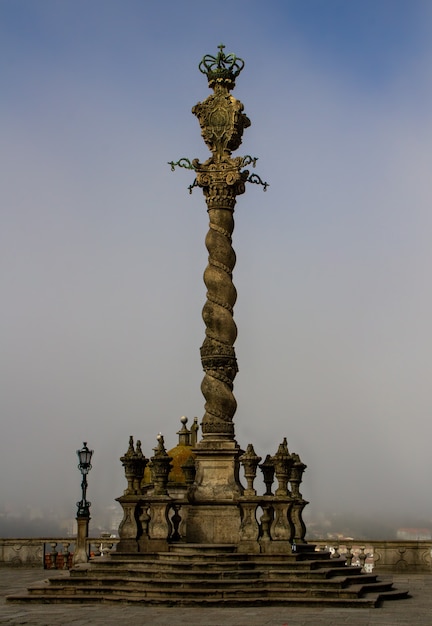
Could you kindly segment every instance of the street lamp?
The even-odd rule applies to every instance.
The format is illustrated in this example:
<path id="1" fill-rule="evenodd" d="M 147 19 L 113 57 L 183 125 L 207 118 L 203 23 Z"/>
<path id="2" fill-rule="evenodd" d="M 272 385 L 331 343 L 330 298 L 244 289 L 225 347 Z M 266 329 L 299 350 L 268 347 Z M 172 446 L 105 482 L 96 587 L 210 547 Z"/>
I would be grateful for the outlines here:
<path id="1" fill-rule="evenodd" d="M 81 450 L 77 450 L 77 454 L 79 461 L 78 468 L 82 475 L 82 481 L 81 485 L 82 491 L 82 497 L 81 501 L 77 503 L 78 510 L 77 517 L 84 517 L 90 519 L 90 514 L 89 510 L 91 503 L 86 500 L 87 484 L 87 475 L 91 469 L 91 459 L 93 454 L 93 450 L 89 450 L 85 441 Z"/>
<path id="2" fill-rule="evenodd" d="M 91 459 L 93 454 L 93 450 L 89 450 L 85 441 L 82 449 L 77 451 L 79 461 L 78 468 L 82 475 L 82 480 L 81 484 L 82 492 L 82 499 L 77 504 L 78 509 L 76 518 L 77 522 L 77 536 L 73 560 L 74 565 L 82 563 L 87 563 L 88 559 L 88 549 L 87 544 L 90 515 L 90 510 L 91 503 L 86 499 L 87 485 L 87 475 L 91 468 Z"/>

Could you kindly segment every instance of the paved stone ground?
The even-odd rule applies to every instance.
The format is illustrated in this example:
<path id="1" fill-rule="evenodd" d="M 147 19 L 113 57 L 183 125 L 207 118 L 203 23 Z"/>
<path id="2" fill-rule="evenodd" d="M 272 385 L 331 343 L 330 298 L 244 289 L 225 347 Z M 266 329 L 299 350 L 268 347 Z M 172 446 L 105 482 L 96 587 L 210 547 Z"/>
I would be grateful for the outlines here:
<path id="1" fill-rule="evenodd" d="M 71 625 L 76 626 L 106 626 L 126 624 L 163 626 L 347 626 L 432 626 L 432 575 L 393 575 L 395 587 L 410 590 L 411 598 L 403 600 L 385 602 L 382 607 L 374 609 L 312 608 L 299 607 L 287 608 L 275 607 L 253 608 L 213 608 L 209 609 L 191 608 L 148 608 L 144 606 L 123 605 L 115 606 L 88 604 L 76 606 L 71 604 L 51 605 L 18 604 L 6 602 L 5 596 L 24 590 L 31 583 L 45 579 L 48 573 L 41 569 L 13 568 L 0 568 L 0 624 L 39 626 Z"/>

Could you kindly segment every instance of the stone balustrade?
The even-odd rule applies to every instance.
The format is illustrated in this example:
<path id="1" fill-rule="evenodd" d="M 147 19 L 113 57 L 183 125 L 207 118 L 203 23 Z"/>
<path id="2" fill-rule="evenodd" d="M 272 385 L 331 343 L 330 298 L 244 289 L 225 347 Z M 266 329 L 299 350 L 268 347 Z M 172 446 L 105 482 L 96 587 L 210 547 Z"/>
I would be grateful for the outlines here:
<path id="1" fill-rule="evenodd" d="M 46 569 L 70 569 L 72 565 L 72 559 L 75 546 L 75 538 L 58 538 L 0 538 L 0 566 L 11 566 L 42 567 Z M 118 542 L 118 538 L 102 535 L 101 537 L 87 538 L 88 555 L 99 556 L 108 554 Z"/>
<path id="2" fill-rule="evenodd" d="M 311 542 L 317 545 L 317 549 L 331 550 L 333 557 L 345 556 L 348 564 L 359 564 L 366 571 L 402 573 L 432 573 L 432 541 L 398 540 L 385 541 L 377 540 L 360 542 L 355 540 L 349 541 L 319 540 Z"/>
<path id="3" fill-rule="evenodd" d="M 348 541 L 317 540 L 310 543 L 316 544 L 316 549 L 330 550 L 334 557 L 346 556 L 347 564 L 359 564 L 367 571 L 402 573 L 432 573 L 432 541 Z M 69 569 L 72 564 L 72 557 L 75 544 L 73 538 L 0 538 L 0 566 L 44 567 L 48 569 Z M 87 542 L 89 554 L 96 556 L 106 555 L 114 549 L 119 540 L 115 537 L 102 536 L 89 538 Z"/>

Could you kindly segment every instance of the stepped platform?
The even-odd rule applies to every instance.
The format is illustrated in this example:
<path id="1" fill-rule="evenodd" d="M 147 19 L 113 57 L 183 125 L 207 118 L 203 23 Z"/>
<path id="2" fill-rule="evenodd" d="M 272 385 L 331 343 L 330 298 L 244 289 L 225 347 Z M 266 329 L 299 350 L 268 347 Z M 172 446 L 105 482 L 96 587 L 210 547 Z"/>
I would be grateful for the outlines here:
<path id="1" fill-rule="evenodd" d="M 167 626 L 174 623 L 180 626 L 257 626 L 269 625 L 276 626 L 345 626 L 349 624 L 360 626 L 430 626 L 432 610 L 432 575 L 428 573 L 417 574 L 401 573 L 393 575 L 394 586 L 409 589 L 409 598 L 401 602 L 385 602 L 378 608 L 371 607 L 358 609 L 328 605 L 289 606 L 226 607 L 141 605 L 136 603 L 63 603 L 55 604 L 7 602 L 4 596 L 20 593 L 24 589 L 50 574 L 39 567 L 14 567 L 10 566 L 0 568 L 0 623 L 15 626 L 26 624 L 37 626 L 114 626 L 121 624 L 139 624 L 143 626 Z M 70 577 L 67 571 L 57 571 L 59 577 Z"/>
<path id="2" fill-rule="evenodd" d="M 395 589 L 391 580 L 382 580 L 373 574 L 362 573 L 360 566 L 346 566 L 344 559 L 331 559 L 329 552 L 316 552 L 304 545 L 297 553 L 285 555 L 251 554 L 238 554 L 233 547 L 185 545 L 175 546 L 168 552 L 138 554 L 113 553 L 107 557 L 99 557 L 84 565 L 78 565 L 69 572 L 69 576 L 53 576 L 42 582 L 29 586 L 26 592 L 8 596 L 8 602 L 47 603 L 122 603 L 155 606 L 247 607 L 256 606 L 301 606 L 378 607 L 383 601 L 406 598 L 409 591 Z"/>

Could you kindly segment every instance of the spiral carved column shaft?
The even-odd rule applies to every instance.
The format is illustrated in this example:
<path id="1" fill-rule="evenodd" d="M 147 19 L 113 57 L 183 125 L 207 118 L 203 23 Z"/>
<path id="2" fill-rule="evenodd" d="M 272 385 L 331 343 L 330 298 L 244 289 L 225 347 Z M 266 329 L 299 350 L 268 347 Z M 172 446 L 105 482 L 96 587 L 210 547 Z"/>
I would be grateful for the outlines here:
<path id="1" fill-rule="evenodd" d="M 214 206 L 215 202 L 220 196 L 210 192 L 207 187 L 207 201 L 210 224 L 206 239 L 206 246 L 209 253 L 208 264 L 204 273 L 204 281 L 207 288 L 207 299 L 202 312 L 202 316 L 206 326 L 206 336 L 201 349 L 201 360 L 205 374 L 201 387 L 205 400 L 205 413 L 202 424 L 203 437 L 234 438 L 233 418 L 237 405 L 233 392 L 233 382 L 238 370 L 234 346 L 237 335 L 237 328 L 233 318 L 233 310 L 237 295 L 232 279 L 232 274 L 236 260 L 235 252 L 232 247 L 231 238 L 234 227 L 233 206 L 227 207 Z M 216 171 L 213 175 L 220 178 L 221 171 Z M 223 185 L 219 183 L 218 188 L 224 192 Z M 233 205 L 235 201 L 234 194 L 231 199 Z"/>
<path id="2" fill-rule="evenodd" d="M 206 327 L 206 336 L 201 349 L 201 359 L 205 374 L 201 387 L 205 400 L 205 413 L 202 424 L 203 435 L 214 434 L 233 437 L 234 431 L 232 420 L 237 407 L 233 392 L 233 381 L 238 369 L 233 345 L 237 335 L 237 329 L 233 317 L 233 309 L 237 295 L 232 280 L 232 273 L 235 263 L 235 254 L 231 246 L 231 236 L 234 224 L 232 212 L 220 209 L 209 209 L 210 227 L 206 239 L 206 244 L 209 254 L 209 261 L 203 277 L 207 288 L 207 300 L 203 308 L 202 314 Z"/>

